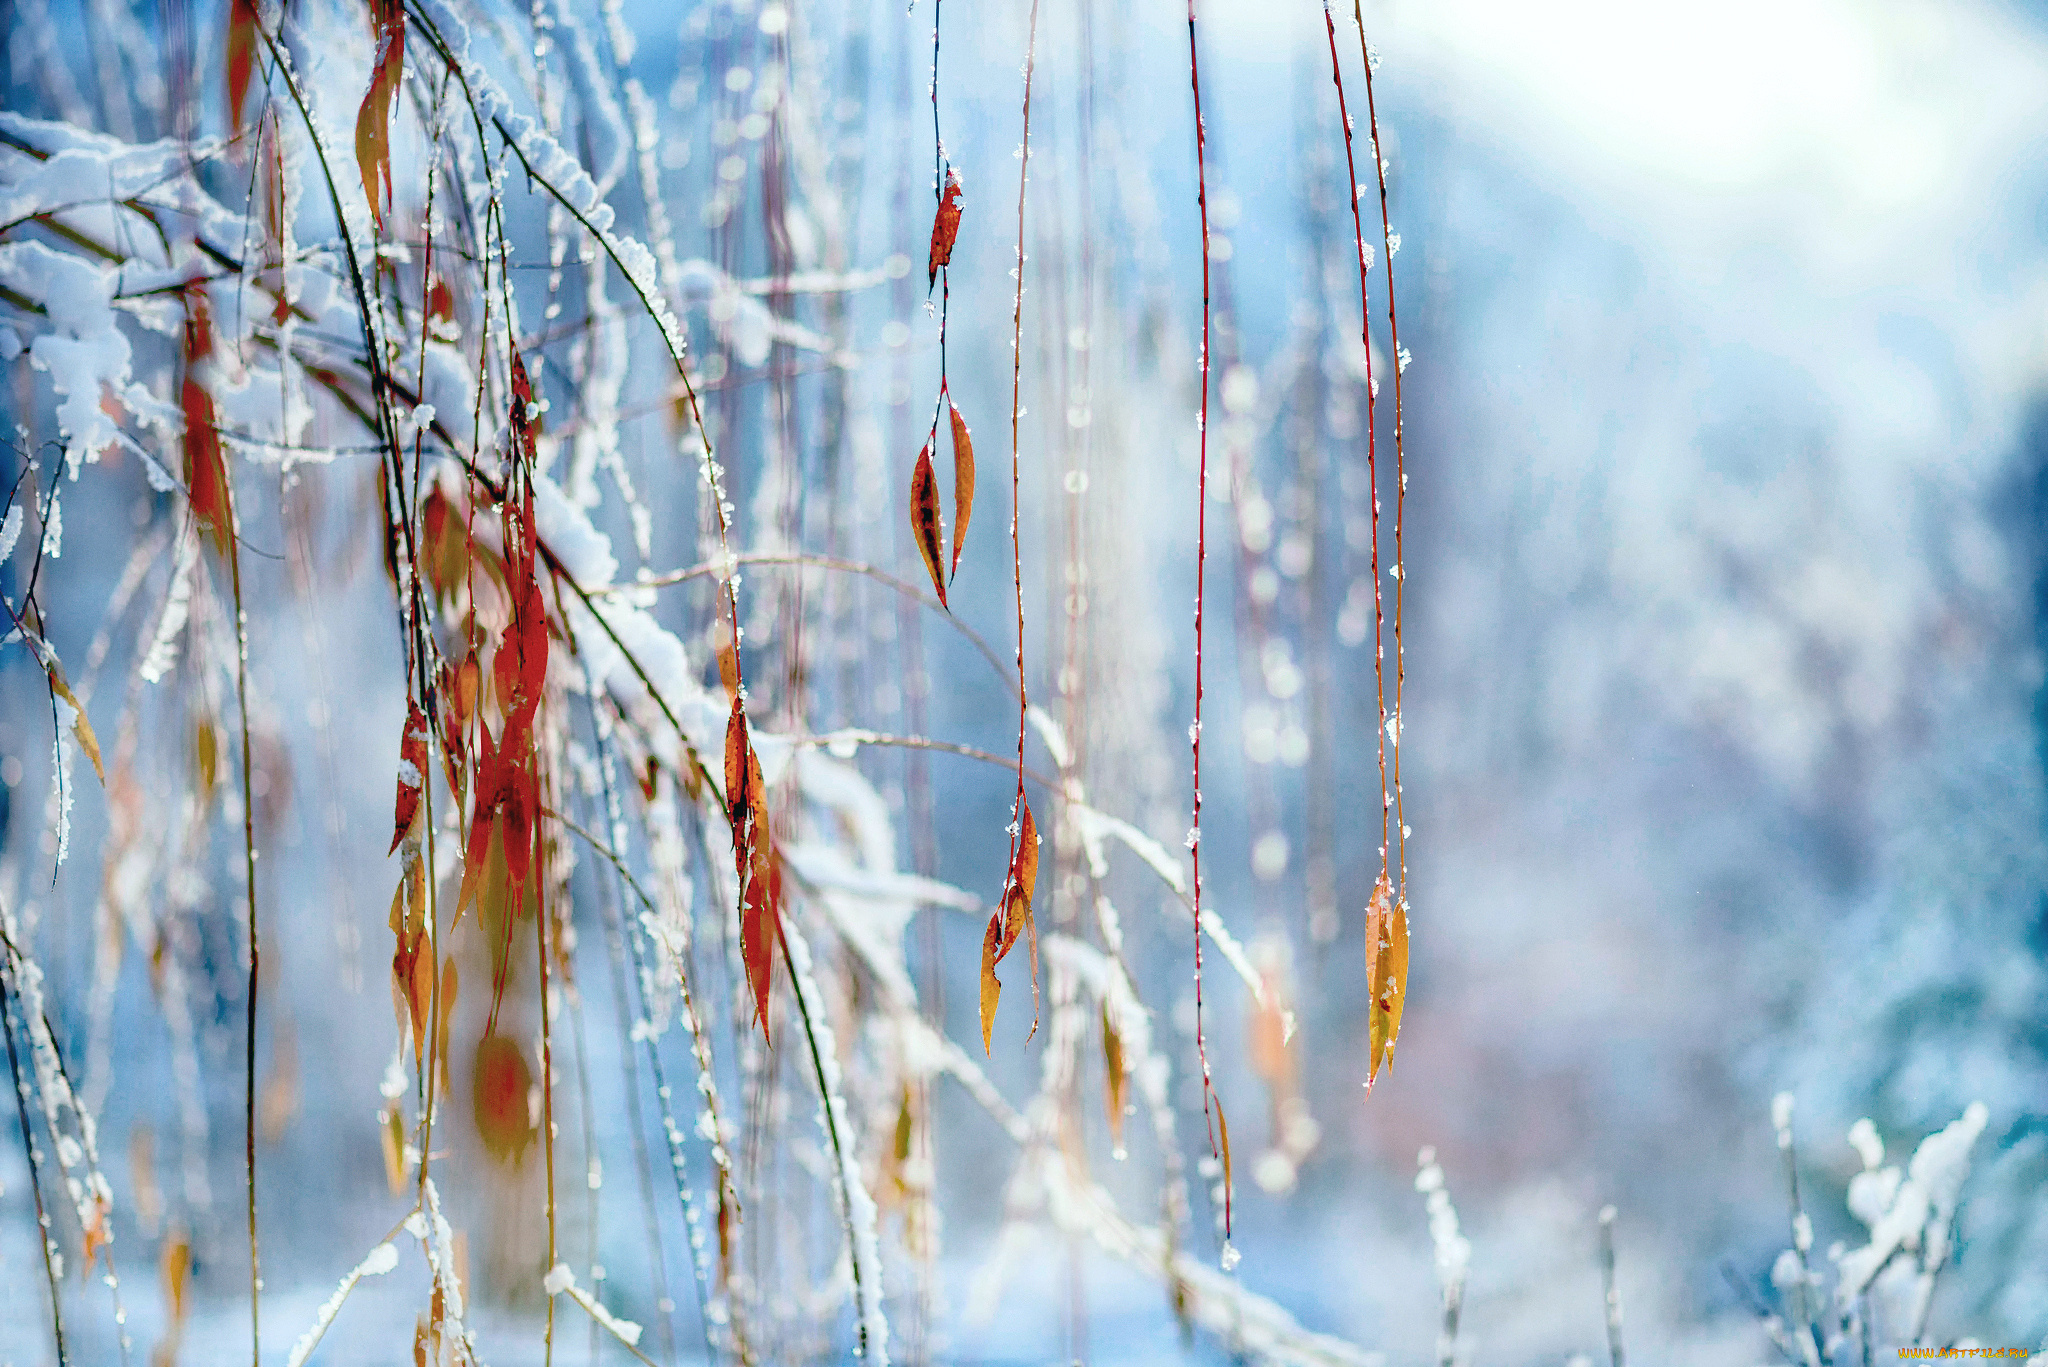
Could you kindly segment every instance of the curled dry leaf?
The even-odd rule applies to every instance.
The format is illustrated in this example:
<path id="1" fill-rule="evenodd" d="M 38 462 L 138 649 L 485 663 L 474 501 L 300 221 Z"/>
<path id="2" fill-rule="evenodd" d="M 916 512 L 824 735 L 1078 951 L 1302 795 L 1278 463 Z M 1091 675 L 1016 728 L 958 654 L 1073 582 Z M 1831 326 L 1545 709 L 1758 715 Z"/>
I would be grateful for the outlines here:
<path id="1" fill-rule="evenodd" d="M 69 687 L 62 666 L 52 653 L 47 659 L 47 673 L 52 690 L 70 706 L 74 714 L 72 725 L 73 734 L 81 750 L 88 756 L 103 788 L 105 784 L 105 776 L 100 748 L 84 707 Z"/>
<path id="2" fill-rule="evenodd" d="M 997 912 L 992 915 L 984 937 L 980 999 L 985 1053 L 991 1050 L 992 1024 L 1002 988 L 993 970 L 1027 932 L 1030 938 L 1032 977 L 1035 998 L 1037 977 L 1035 924 L 1031 907 L 1039 863 L 1038 836 L 1028 801 L 1019 793 L 1019 832 Z M 1038 1025 L 1034 1018 L 1033 1034 Z"/>
<path id="3" fill-rule="evenodd" d="M 949 167 L 942 197 L 938 207 L 932 232 L 928 268 L 928 289 L 935 283 L 940 270 L 948 265 L 958 233 L 962 211 L 962 184 L 957 171 Z"/>
<path id="4" fill-rule="evenodd" d="M 390 149 L 391 106 L 403 73 L 405 18 L 402 0 L 370 0 L 377 44 L 370 84 L 360 107 L 356 129 L 356 152 L 365 195 L 381 230 L 384 204 L 391 194 Z"/>
<path id="5" fill-rule="evenodd" d="M 1390 881 L 1384 871 L 1377 881 L 1367 913 L 1366 968 L 1372 1004 L 1370 1010 L 1368 1091 L 1382 1066 L 1390 1063 L 1399 1032 L 1408 974 L 1409 942 L 1406 902 L 1395 902 Z"/>
<path id="6" fill-rule="evenodd" d="M 947 606 L 946 579 L 944 571 L 943 535 L 935 472 L 931 456 L 931 445 L 929 441 L 920 452 L 913 470 L 909 508 L 912 532 L 932 580 L 941 605 Z"/>
<path id="7" fill-rule="evenodd" d="M 395 853 L 408 836 L 414 832 L 421 816 L 423 788 L 428 768 L 427 744 L 429 733 L 427 718 L 417 703 L 409 699 L 409 711 L 402 737 L 397 779 L 394 835 L 386 856 Z"/>
<path id="8" fill-rule="evenodd" d="M 527 1099 L 533 1076 L 520 1048 L 510 1038 L 488 1033 L 478 1043 L 473 1076 L 473 1110 L 476 1127 L 487 1152 L 497 1161 L 517 1160 L 534 1140 L 534 1130 L 529 1119 Z"/>
<path id="9" fill-rule="evenodd" d="M 971 516 L 975 487 L 975 467 L 971 436 L 967 425 L 957 406 L 948 400 L 954 459 L 955 488 L 954 493 L 955 512 L 953 534 L 953 547 L 949 579 L 957 573 L 965 535 Z"/>

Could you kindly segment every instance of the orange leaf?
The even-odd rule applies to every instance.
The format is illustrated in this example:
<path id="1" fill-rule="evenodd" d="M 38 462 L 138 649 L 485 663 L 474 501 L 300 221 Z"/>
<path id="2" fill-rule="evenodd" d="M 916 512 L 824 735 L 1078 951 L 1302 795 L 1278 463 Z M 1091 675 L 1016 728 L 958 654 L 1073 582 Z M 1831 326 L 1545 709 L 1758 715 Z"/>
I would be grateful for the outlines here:
<path id="1" fill-rule="evenodd" d="M 444 963 L 441 975 L 437 1030 L 437 1054 L 444 1090 L 447 1084 L 448 1064 L 447 1059 L 450 1036 L 450 1021 L 458 993 L 459 981 L 455 960 L 452 955 Z"/>
<path id="2" fill-rule="evenodd" d="M 994 971 L 995 965 L 1001 955 L 999 947 L 1003 932 L 1004 913 L 998 911 L 992 915 L 985 932 L 981 958 L 980 1003 L 980 1017 L 984 1039 L 985 1055 L 992 1051 L 992 1027 L 1001 992 L 1001 984 Z"/>
<path id="3" fill-rule="evenodd" d="M 941 605 L 946 607 L 946 590 L 943 563 L 943 540 L 935 474 L 929 441 L 920 452 L 913 471 L 910 501 L 910 516 L 913 535 L 932 579 Z"/>
<path id="4" fill-rule="evenodd" d="M 395 808 L 395 831 L 387 857 L 412 833 L 420 816 L 423 786 L 428 768 L 428 722 L 418 704 L 409 700 L 409 713 L 402 736 Z"/>
<path id="5" fill-rule="evenodd" d="M 184 1325 L 188 1311 L 186 1295 L 190 1266 L 190 1246 L 182 1233 L 174 1233 L 163 1240 L 159 1258 L 159 1270 L 171 1333 L 174 1338 Z"/>
<path id="6" fill-rule="evenodd" d="M 1390 1064 L 1404 1008 L 1408 973 L 1409 941 L 1406 905 L 1395 903 L 1389 878 L 1383 872 L 1377 880 L 1367 914 L 1366 968 L 1372 1004 L 1370 1009 L 1368 1090 L 1382 1066 Z"/>
<path id="7" fill-rule="evenodd" d="M 229 31 L 226 46 L 226 81 L 228 101 L 228 127 L 231 135 L 241 132 L 243 107 L 253 68 L 255 32 L 258 21 L 254 0 L 231 0 Z"/>
<path id="8" fill-rule="evenodd" d="M 958 172 L 948 167 L 944 192 L 935 217 L 930 246 L 928 277 L 928 289 L 934 284 L 941 269 L 949 264 L 959 227 L 962 211 L 962 187 Z"/>
<path id="9" fill-rule="evenodd" d="M 535 1132 L 529 1122 L 527 1097 L 532 1084 L 532 1073 L 519 1047 L 507 1037 L 491 1034 L 479 1040 L 473 1076 L 473 1108 L 476 1127 L 488 1153 L 497 1161 L 516 1160 L 533 1140 Z"/>
<path id="10" fill-rule="evenodd" d="M 1108 1099 L 1108 1115 L 1113 1144 L 1121 1152 L 1126 1090 L 1126 1082 L 1121 1037 L 1114 1024 L 1106 1001 L 1102 1013 L 1104 1053 Z"/>
<path id="11" fill-rule="evenodd" d="M 965 535 L 971 516 L 975 485 L 975 466 L 971 437 L 966 423 L 958 408 L 949 401 L 951 430 L 954 458 L 955 489 L 954 493 L 955 515 L 953 535 L 953 550 L 949 578 L 957 573 Z"/>
<path id="12" fill-rule="evenodd" d="M 376 23 L 377 48 L 371 75 L 371 82 L 360 107 L 356 129 L 356 151 L 365 195 L 381 230 L 384 203 L 391 193 L 390 150 L 391 105 L 403 73 L 405 21 L 402 6 L 393 0 L 373 0 L 372 8 Z"/>

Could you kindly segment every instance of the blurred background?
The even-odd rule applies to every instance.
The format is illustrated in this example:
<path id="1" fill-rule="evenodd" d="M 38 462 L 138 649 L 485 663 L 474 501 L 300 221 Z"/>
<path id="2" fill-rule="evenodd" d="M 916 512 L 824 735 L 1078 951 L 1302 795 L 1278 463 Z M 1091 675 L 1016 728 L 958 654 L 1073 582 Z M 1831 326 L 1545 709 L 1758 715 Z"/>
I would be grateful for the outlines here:
<path id="1" fill-rule="evenodd" d="M 1774 1353 L 1755 1316 L 1791 1224 L 1770 1100 L 1790 1091 L 1816 1249 L 1866 1236 L 1846 1208 L 1852 1121 L 1869 1116 L 1897 1161 L 1977 1100 L 1989 1110 L 1931 1319 L 1936 1338 L 2033 1349 L 2048 1339 L 2048 661 L 2048 11 L 2019 3 L 1793 0 L 1700 7 L 1397 0 L 1363 7 L 1398 252 L 1371 273 L 1383 463 L 1393 364 L 1381 289 L 1391 264 L 1406 350 L 1402 744 L 1415 969 L 1395 1067 L 1365 1093 L 1363 911 L 1378 865 L 1371 505 L 1355 241 L 1323 10 L 1220 0 L 1199 19 L 1213 274 L 1208 600 L 1204 873 L 1210 895 L 1299 1013 L 1287 1081 L 1262 1062 L 1251 998 L 1208 960 L 1204 1022 L 1239 1139 L 1234 1276 L 1312 1329 L 1409 1363 L 1437 1353 L 1439 1281 L 1415 1156 L 1433 1145 L 1470 1245 L 1457 1360 L 1506 1366 L 1605 1353 L 1597 1211 L 1611 1203 L 1628 1349 L 1645 1360 L 1752 1367 Z M 1183 10 L 1045 0 L 1036 31 L 1019 418 L 1026 680 L 1067 726 L 1095 801 L 1178 853 L 1187 818 L 1202 269 Z M 901 508 L 939 370 L 934 320 L 913 282 L 931 220 L 931 6 L 478 6 L 499 25 L 624 30 L 658 111 L 660 182 L 680 252 L 742 278 L 821 270 L 863 279 L 839 293 L 771 295 L 769 312 L 834 340 L 754 345 L 714 304 L 689 310 L 748 545 L 799 544 L 924 578 Z M 405 685 L 374 541 L 345 531 L 374 484 L 347 455 L 307 476 L 325 594 L 308 613 L 281 563 L 258 564 L 251 669 L 266 734 L 294 758 L 276 816 L 279 1015 L 264 1037 L 267 1068 L 300 1077 L 265 1151 L 267 1308 L 282 1355 L 351 1261 L 392 1223 L 373 1119 L 386 1060 L 382 846 Z M 240 1053 L 230 935 L 192 951 L 219 983 L 183 1050 L 152 999 L 145 943 L 106 986 L 112 1081 L 96 1093 L 133 1316 L 161 1320 L 149 1231 L 133 1226 L 132 1132 L 149 1126 L 177 1218 L 202 1250 L 187 1361 L 239 1353 Z M 959 1095 L 936 1101 L 944 1251 L 934 1269 L 932 1356 L 957 1362 L 1224 1360 L 1225 1341 L 1183 1342 L 1157 1282 L 1049 1231 L 1004 1234 L 1005 1139 Z M 953 609 L 1007 658 L 1015 633 L 1004 533 L 1025 6 L 945 5 L 937 113 L 968 204 L 949 284 L 948 383 L 977 434 L 983 494 Z M 961 636 L 871 584 L 801 608 L 824 617 L 808 727 L 916 731 L 1000 752 L 1015 744 L 1011 698 Z M 53 868 L 43 676 L 18 647 L 0 658 L 5 895 L 37 935 L 57 1038 L 90 1055 L 104 802 L 82 788 L 62 877 Z M 859 765 L 899 816 L 900 863 L 993 898 L 1010 787 L 999 773 L 863 749 Z M 611 489 L 586 501 L 630 573 L 699 561 L 701 514 L 643 321 L 619 404 L 621 449 L 653 528 L 635 556 L 633 515 Z M 83 660 L 134 542 L 169 516 L 136 465 L 109 460 L 66 494 L 67 549 L 42 588 L 65 659 Z M 1156 1013 L 1190 1163 L 1204 1151 L 1185 918 L 1120 864 L 1132 975 Z M 7 0 L 7 109 L 108 129 L 79 5 Z M 21 1145 L 0 1143 L 0 1361 L 41 1362 L 42 1289 Z M 975 920 L 931 910 L 910 962 L 941 977 L 948 1033 L 972 1041 Z M 314 40 L 361 24 L 352 8 L 306 4 L 302 58 L 336 128 L 351 121 L 367 56 Z M 357 1306 L 317 1362 L 401 1362 L 413 1309 L 389 1278 Z M 146 641 L 122 629 L 90 710 L 108 738 Z M 48 388 L 11 354 L 7 420 L 52 435 Z M 660 614 L 715 681 L 707 591 Z M 1371 172 L 1355 29 L 1335 15 L 1362 177 Z M 644 1259 L 626 1208 L 594 1223 L 621 1287 Z M 628 1059 L 622 1020 L 592 988 L 592 1070 Z M 790 458 L 817 494 L 791 538 L 769 472 Z M 989 1071 L 1006 1093 L 1031 1091 L 1040 1045 L 1001 1047 Z M 809 111 L 785 146 L 740 126 L 780 97 Z M 271 475 L 241 515 L 277 529 L 297 487 Z M 192 14 L 191 69 L 217 71 L 219 16 Z M 557 412 L 587 402 L 566 355 L 540 376 Z M 484 1280 L 479 1321 L 516 1325 L 533 1309 Z M 240 832 L 223 829 L 206 858 L 230 894 Z M 519 248 L 545 260 L 544 210 L 514 212 Z M 1145 1216 L 1159 1199 L 1137 1167 L 1109 1183 Z M 1040 913 L 1056 928 L 1087 919 L 1063 883 Z M 1389 565 L 1394 487 L 1381 467 L 1379 536 Z M 145 44 L 171 44 L 172 18 L 136 9 Z M 645 208 L 621 191 L 621 225 L 645 234 Z M 79 1319 L 110 1321 L 73 1277 Z M 1191 1245 L 1217 1253 L 1201 1201 Z M 24 556 L 0 576 L 18 603 Z"/>

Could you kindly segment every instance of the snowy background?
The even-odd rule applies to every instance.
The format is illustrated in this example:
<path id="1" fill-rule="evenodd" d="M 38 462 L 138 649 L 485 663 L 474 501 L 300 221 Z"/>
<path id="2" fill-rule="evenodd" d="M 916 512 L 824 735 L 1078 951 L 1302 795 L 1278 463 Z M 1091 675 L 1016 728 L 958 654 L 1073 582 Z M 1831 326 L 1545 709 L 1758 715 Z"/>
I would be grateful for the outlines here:
<path id="1" fill-rule="evenodd" d="M 1321 1138 L 1286 1191 L 1237 1183 L 1238 1277 L 1309 1326 L 1410 1364 L 1436 1352 L 1439 1281 L 1415 1155 L 1433 1145 L 1470 1243 L 1458 1358 L 1503 1367 L 1605 1353 L 1597 1212 L 1612 1203 L 1628 1351 L 1645 1360 L 1752 1367 L 1774 1353 L 1752 1310 L 1791 1235 L 1770 1100 L 1791 1091 L 1816 1253 L 1866 1236 L 1843 1203 L 1862 1161 L 1846 1133 L 1867 1115 L 1897 1161 L 1977 1100 L 1987 1108 L 1930 1332 L 2030 1350 L 2048 1338 L 2048 668 L 2048 17 L 2022 4 L 1799 0 L 1700 7 L 1405 0 L 1367 7 L 1390 170 L 1409 412 L 1407 763 L 1416 971 L 1395 1072 L 1364 1095 L 1358 927 L 1372 863 L 1370 655 L 1340 620 L 1331 715 L 1310 741 L 1329 769 L 1289 757 L 1286 671 L 1251 645 L 1234 552 L 1211 555 L 1215 731 L 1211 883 L 1247 938 L 1293 962 L 1302 1028 L 1299 1074 Z M 1034 269 L 1070 270 L 1091 184 L 1105 287 L 1095 394 L 1105 444 L 1088 514 L 1111 549 L 1096 577 L 1121 728 L 1099 721 L 1102 798 L 1169 845 L 1185 825 L 1197 255 L 1183 12 L 1158 3 L 1093 12 L 1098 165 L 1077 173 L 1078 6 L 1049 7 L 1033 147 Z M 391 1045 L 382 974 L 390 758 L 404 689 L 374 545 L 325 547 L 344 583 L 313 621 L 289 601 L 251 625 L 254 692 L 295 759 L 292 798 L 278 817 L 276 988 L 300 1085 L 291 1121 L 265 1152 L 266 1338 L 281 1359 L 341 1273 L 395 1221 L 370 1118 Z M 1350 288 L 1310 224 L 1308 182 L 1341 166 L 1320 9 L 1234 2 L 1203 11 L 1204 97 L 1237 363 L 1261 381 L 1248 468 L 1286 487 L 1285 385 L 1339 356 L 1316 319 Z M 1184 1348 L 1155 1283 L 1048 1232 L 1003 1245 L 994 1130 L 961 1106 L 938 1158 L 947 1220 L 937 1355 L 958 1362 L 1223 1360 L 1215 1339 Z M 983 444 L 986 529 L 955 606 L 1003 652 L 1010 641 L 1001 495 L 1022 8 L 947 11 L 942 114 L 971 205 L 952 284 L 952 382 Z M 165 1148 L 211 1116 L 212 1256 L 200 1258 L 187 1362 L 242 1353 L 238 1002 L 204 1023 L 197 1099 L 152 1006 L 146 950 L 131 948 L 113 999 L 112 1084 L 94 1092 L 124 1221 L 136 1124 Z M 820 15 L 818 32 L 858 35 L 837 57 L 855 266 L 924 251 L 930 8 Z M 50 742 L 40 671 L 14 646 L 0 661 L 6 898 L 33 904 L 58 1038 L 89 1056 L 97 854 L 37 887 Z M 927 317 L 873 288 L 852 303 L 858 384 L 852 541 L 908 578 L 920 572 L 894 522 L 934 363 Z M 626 8 L 673 144 L 663 150 L 687 255 L 716 251 L 695 210 L 711 155 L 669 81 L 712 89 L 754 10 Z M 81 660 L 147 509 L 134 465 L 89 470 L 67 501 L 52 640 Z M 11 1129 L 0 1155 L 0 1363 L 51 1361 L 25 1163 Z M 928 626 L 930 733 L 1002 751 L 1014 713 L 970 650 Z M 71 61 L 89 99 L 92 53 L 61 3 L 7 6 L 8 108 L 57 117 L 37 63 Z M 1185 1146 L 1201 1146 L 1181 921 L 1134 929 L 1173 1050 Z M 1252 870 L 1263 829 L 1300 831 L 1319 771 L 1336 795 L 1338 940 L 1317 945 L 1299 844 Z M 659 463 L 653 422 L 626 438 L 654 515 L 653 568 L 695 559 L 691 472 Z M 316 1361 L 406 1362 L 413 1301 L 369 1282 Z M 1025 426 L 1024 554 L 1035 623 L 1053 578 L 1032 556 L 1055 544 L 1057 423 Z M 1262 1128 L 1243 993 L 1208 1002 L 1222 1091 L 1242 1133 Z M 1057 308 L 1053 286 L 1027 298 L 1025 404 L 1056 415 Z M 162 1315 L 151 1272 L 158 1225 L 116 1225 L 128 1306 L 146 1345 Z M 495 1362 L 526 1361 L 532 1304 L 482 1291 L 476 1318 Z M 935 767 L 940 811 L 999 831 L 1008 789 Z M 973 923 L 944 927 L 951 1033 L 971 1040 Z M 10 354 L 6 416 L 51 432 L 47 382 Z M 104 1298 L 73 1276 L 65 1291 L 92 1361 L 112 1360 Z M 969 888 L 1001 872 L 949 837 L 935 871 Z M 636 1269 L 629 1210 L 603 1256 L 623 1285 Z M 72 839 L 96 851 L 107 820 L 86 787 Z M 1211 504 L 1212 537 L 1242 539 L 1243 496 Z M 616 1067 L 616 1021 L 599 1001 L 591 1057 Z M 327 471 L 336 500 L 368 478 L 344 460 Z M 1015 1050 L 995 1078 L 1028 1087 L 1035 1064 Z M 913 326 L 907 410 L 891 367 Z M 281 527 L 275 479 L 252 515 Z M 623 552 L 628 519 L 599 514 Z"/>

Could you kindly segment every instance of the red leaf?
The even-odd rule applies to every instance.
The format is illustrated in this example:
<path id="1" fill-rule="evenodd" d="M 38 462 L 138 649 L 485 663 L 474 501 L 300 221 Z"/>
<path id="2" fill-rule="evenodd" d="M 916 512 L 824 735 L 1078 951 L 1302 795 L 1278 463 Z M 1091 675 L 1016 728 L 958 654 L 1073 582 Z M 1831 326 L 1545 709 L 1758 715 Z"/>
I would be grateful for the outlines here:
<path id="1" fill-rule="evenodd" d="M 940 270 L 949 264 L 960 224 L 962 187 L 958 172 L 948 167 L 944 192 L 935 217 L 930 246 L 928 278 L 928 289 L 936 280 Z"/>
<path id="2" fill-rule="evenodd" d="M 911 527 L 942 606 L 946 606 L 946 590 L 943 566 L 943 535 L 940 523 L 937 487 L 930 446 L 928 442 L 920 452 L 913 473 L 910 502 Z"/>
<path id="3" fill-rule="evenodd" d="M 224 560 L 230 555 L 233 531 L 230 485 L 216 426 L 214 403 L 205 387 L 188 371 L 181 389 L 181 404 L 186 427 L 184 444 L 186 481 L 193 513 L 201 529 Z"/>
<path id="4" fill-rule="evenodd" d="M 742 700 L 735 694 L 728 724 L 724 755 L 727 813 L 732 829 L 735 866 L 740 888 L 741 952 L 748 982 L 756 1003 L 756 1016 L 766 1042 L 769 1038 L 768 1005 L 772 981 L 772 955 L 779 935 L 780 865 L 772 845 L 763 776 L 757 754 L 751 744 Z"/>
<path id="5" fill-rule="evenodd" d="M 957 574 L 965 534 L 971 517 L 975 486 L 975 466 L 971 437 L 966 423 L 958 408 L 949 401 L 951 430 L 954 459 L 955 489 L 954 493 L 955 515 L 953 534 L 953 549 L 949 578 Z"/>
<path id="6" fill-rule="evenodd" d="M 420 813 L 423 787 L 428 769 L 428 721 L 417 703 L 409 701 L 409 713 L 402 736 L 395 811 L 395 832 L 387 857 L 392 854 L 413 830 Z"/>
<path id="7" fill-rule="evenodd" d="M 242 125 L 242 112 L 253 68 L 255 34 L 258 18 L 254 0 L 231 0 L 229 29 L 226 47 L 226 78 L 228 102 L 228 125 L 230 134 L 240 133 Z"/>
<path id="8" fill-rule="evenodd" d="M 390 150 L 391 105 L 403 73 L 405 19 L 402 5 L 395 0 L 371 0 L 376 30 L 377 47 L 371 74 L 371 82 L 360 107 L 356 129 L 356 151 L 365 195 L 381 230 L 384 203 L 391 193 Z"/>

